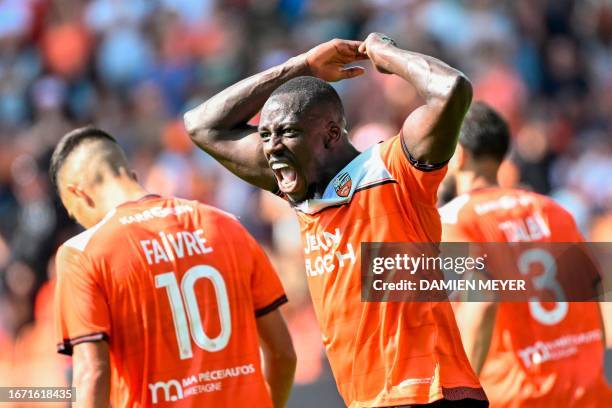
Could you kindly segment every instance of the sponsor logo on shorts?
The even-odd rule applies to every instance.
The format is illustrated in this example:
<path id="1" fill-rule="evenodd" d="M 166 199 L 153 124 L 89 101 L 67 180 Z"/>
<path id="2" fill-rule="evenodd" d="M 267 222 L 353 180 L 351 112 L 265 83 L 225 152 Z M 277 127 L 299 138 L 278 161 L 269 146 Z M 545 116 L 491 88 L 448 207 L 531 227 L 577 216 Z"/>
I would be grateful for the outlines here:
<path id="1" fill-rule="evenodd" d="M 248 363 L 243 365 L 202 372 L 179 379 L 171 379 L 167 381 L 158 381 L 148 384 L 151 400 L 151 404 L 157 404 L 161 402 L 174 402 L 195 395 L 203 393 L 212 393 L 222 391 L 226 382 L 246 376 L 252 375 L 256 373 L 256 366 L 252 363 Z"/>
<path id="2" fill-rule="evenodd" d="M 181 384 L 176 380 L 172 380 L 165 382 L 159 381 L 154 384 L 149 384 L 149 388 L 151 392 L 152 401 L 153 405 L 158 403 L 158 393 L 161 389 L 163 392 L 163 401 L 166 402 L 173 401 L 173 402 L 183 398 L 183 390 Z"/>

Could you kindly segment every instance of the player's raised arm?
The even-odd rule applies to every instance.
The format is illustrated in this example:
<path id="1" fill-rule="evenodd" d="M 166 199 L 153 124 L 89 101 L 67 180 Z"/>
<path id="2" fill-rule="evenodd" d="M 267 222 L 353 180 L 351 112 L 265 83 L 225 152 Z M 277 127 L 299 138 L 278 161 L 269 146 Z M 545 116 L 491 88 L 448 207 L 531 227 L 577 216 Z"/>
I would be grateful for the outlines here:
<path id="1" fill-rule="evenodd" d="M 497 310 L 497 304 L 493 302 L 466 302 L 455 307 L 455 314 L 460 330 L 461 337 L 466 354 L 471 365 L 477 375 L 479 375 L 485 362 L 491 343 Z"/>
<path id="2" fill-rule="evenodd" d="M 392 39 L 380 33 L 371 33 L 360 47 L 360 52 L 365 52 L 378 70 L 383 73 L 396 74 L 412 84 L 426 103 L 414 110 L 406 119 L 403 125 L 403 140 L 410 156 L 418 163 L 433 165 L 446 162 L 453 154 L 462 120 L 470 104 L 472 96 L 472 88 L 468 79 L 459 71 L 432 57 L 403 50 L 397 47 Z"/>
<path id="3" fill-rule="evenodd" d="M 232 172 L 244 180 L 261 188 L 271 191 L 277 191 L 276 180 L 262 152 L 262 144 L 256 127 L 249 125 L 248 121 L 259 111 L 272 92 L 283 83 L 295 77 L 306 75 L 315 76 L 327 81 L 336 81 L 361 75 L 364 69 L 360 67 L 344 67 L 348 63 L 368 58 L 357 50 L 362 42 L 336 39 L 322 44 L 305 53 L 292 58 L 283 64 L 274 67 L 245 79 L 224 90 L 185 114 L 184 119 L 186 128 L 195 144 L 210 154 Z"/>
<path id="4" fill-rule="evenodd" d="M 95 342 L 85 342 L 74 346 L 73 357 L 73 365 L 74 369 L 73 378 L 73 385 L 76 389 L 76 406 L 80 408 L 108 408 L 110 405 L 110 361 L 108 345 L 105 340 Z"/>
<path id="5" fill-rule="evenodd" d="M 498 307 L 497 303 L 488 301 L 490 302 L 463 302 L 453 303 L 453 307 L 461 338 L 465 352 L 472 367 L 476 374 L 479 376 L 488 354 L 492 339 Z M 442 242 L 469 242 L 470 238 L 463 230 L 461 226 L 444 222 L 446 217 L 442 216 Z"/>
<path id="6" fill-rule="evenodd" d="M 271 395 L 275 408 L 281 408 L 285 406 L 289 398 L 295 372 L 297 359 L 288 329 L 284 320 L 279 310 L 275 310 L 257 318 L 257 325 L 262 347 L 265 362 L 266 374 L 266 379 L 269 385 Z"/>

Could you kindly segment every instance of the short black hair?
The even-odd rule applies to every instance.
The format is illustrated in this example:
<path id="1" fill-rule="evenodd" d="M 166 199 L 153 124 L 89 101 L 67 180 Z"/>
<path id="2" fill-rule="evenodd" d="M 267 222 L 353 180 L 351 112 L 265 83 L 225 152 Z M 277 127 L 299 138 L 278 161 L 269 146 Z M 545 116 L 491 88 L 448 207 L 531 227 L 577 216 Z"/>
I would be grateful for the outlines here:
<path id="1" fill-rule="evenodd" d="M 285 94 L 298 95 L 305 103 L 305 107 L 316 105 L 323 103 L 331 104 L 344 117 L 344 109 L 340 97 L 334 88 L 327 82 L 318 78 L 310 76 L 301 76 L 292 79 L 281 85 L 273 91 L 269 98 Z"/>
<path id="2" fill-rule="evenodd" d="M 61 168 L 71 153 L 86 140 L 99 140 L 112 142 L 118 145 L 116 139 L 106 132 L 93 126 L 87 126 L 75 129 L 64 135 L 60 140 L 54 150 L 51 157 L 49 171 L 49 175 L 52 183 L 56 189 L 58 188 L 57 177 Z"/>
<path id="3" fill-rule="evenodd" d="M 508 151 L 510 143 L 510 133 L 508 125 L 498 112 L 485 103 L 480 101 L 473 103 L 464 119 L 460 132 L 459 139 L 459 144 L 465 149 L 469 151 L 475 159 L 486 157 L 492 158 L 500 162 L 503 160 Z"/>

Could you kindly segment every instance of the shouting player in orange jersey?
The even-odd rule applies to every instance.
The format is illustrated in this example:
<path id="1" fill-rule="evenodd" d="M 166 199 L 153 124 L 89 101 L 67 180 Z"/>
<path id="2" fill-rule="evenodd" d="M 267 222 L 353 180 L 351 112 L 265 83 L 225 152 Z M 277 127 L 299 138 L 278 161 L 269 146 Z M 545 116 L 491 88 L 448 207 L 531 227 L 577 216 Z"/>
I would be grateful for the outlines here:
<path id="1" fill-rule="evenodd" d="M 435 206 L 437 188 L 446 171 L 446 163 L 453 154 L 461 121 L 471 101 L 471 85 L 463 74 L 434 58 L 399 49 L 390 38 L 374 32 L 363 41 L 332 40 L 286 62 L 235 84 L 185 115 L 186 126 L 195 143 L 244 180 L 284 197 L 296 210 L 301 226 L 308 283 L 326 350 L 340 394 L 349 407 L 420 406 L 487 406 L 486 398 L 463 350 L 451 306 L 447 303 L 370 303 L 361 301 L 360 244 L 364 242 L 439 242 L 441 234 L 440 220 Z M 363 73 L 363 68 L 345 65 L 369 58 L 379 71 L 399 76 L 412 84 L 422 95 L 424 103 L 408 116 L 399 135 L 360 154 L 349 142 L 342 103 L 334 89 L 326 82 L 355 77 Z M 247 122 L 261 109 L 259 127 L 250 126 Z"/>
<path id="2" fill-rule="evenodd" d="M 611 407 L 612 403 L 603 374 L 604 343 L 600 311 L 597 303 L 556 303 L 542 306 L 538 303 L 501 303 L 483 302 L 457 304 L 457 318 L 466 351 L 474 368 L 480 375 L 480 379 L 493 407 Z M 496 180 L 497 170 L 508 149 L 510 136 L 507 125 L 499 115 L 485 104 L 479 102 L 472 106 L 465 119 L 460 133 L 458 149 L 449 166 L 449 174 L 443 186 L 450 186 L 454 180 L 458 196 L 440 209 L 443 226 L 443 241 L 483 242 L 583 242 L 582 237 L 571 215 L 547 197 L 523 190 L 499 188 Z M 559 264 L 556 268 L 559 276 L 563 273 Z M 586 273 L 571 269 L 570 273 Z"/>
<path id="3" fill-rule="evenodd" d="M 235 218 L 219 210 L 191 201 L 148 194 L 137 182 L 130 171 L 123 152 L 111 135 L 94 128 L 80 128 L 66 135 L 57 146 L 52 157 L 50 173 L 66 209 L 87 230 L 64 243 L 57 253 L 56 315 L 59 353 L 72 354 L 77 405 L 86 407 L 119 407 L 171 406 L 190 407 L 283 407 L 287 401 L 292 383 L 296 360 L 288 331 L 278 307 L 287 300 L 280 282 L 263 251 Z M 261 371 L 259 338 L 264 352 L 267 384 Z"/>

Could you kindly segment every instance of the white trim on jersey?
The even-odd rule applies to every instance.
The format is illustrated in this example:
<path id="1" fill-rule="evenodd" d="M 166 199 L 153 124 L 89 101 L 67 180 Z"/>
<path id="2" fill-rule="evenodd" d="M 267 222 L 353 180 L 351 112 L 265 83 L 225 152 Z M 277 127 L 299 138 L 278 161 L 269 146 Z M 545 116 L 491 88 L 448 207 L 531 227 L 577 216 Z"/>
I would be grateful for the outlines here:
<path id="1" fill-rule="evenodd" d="M 83 253 L 88 243 L 97 231 L 107 222 L 111 219 L 116 212 L 116 208 L 112 209 L 114 210 L 109 211 L 105 217 L 102 220 L 92 227 L 73 237 L 64 243 L 65 246 L 73 248 L 79 250 Z"/>
<path id="2" fill-rule="evenodd" d="M 443 224 L 455 224 L 458 222 L 458 218 L 460 210 L 469 202 L 470 198 L 470 194 L 464 194 L 455 198 L 440 208 L 438 210 Z"/>
<path id="3" fill-rule="evenodd" d="M 306 214 L 313 214 L 331 206 L 337 206 L 350 202 L 355 192 L 370 185 L 376 184 L 391 180 L 395 180 L 386 167 L 380 154 L 380 145 L 377 144 L 360 154 L 349 163 L 332 179 L 326 188 L 321 199 L 312 199 L 306 200 L 294 206 L 295 209 Z M 338 194 L 338 188 L 348 184 L 350 181 L 350 191 L 344 197 Z"/>

